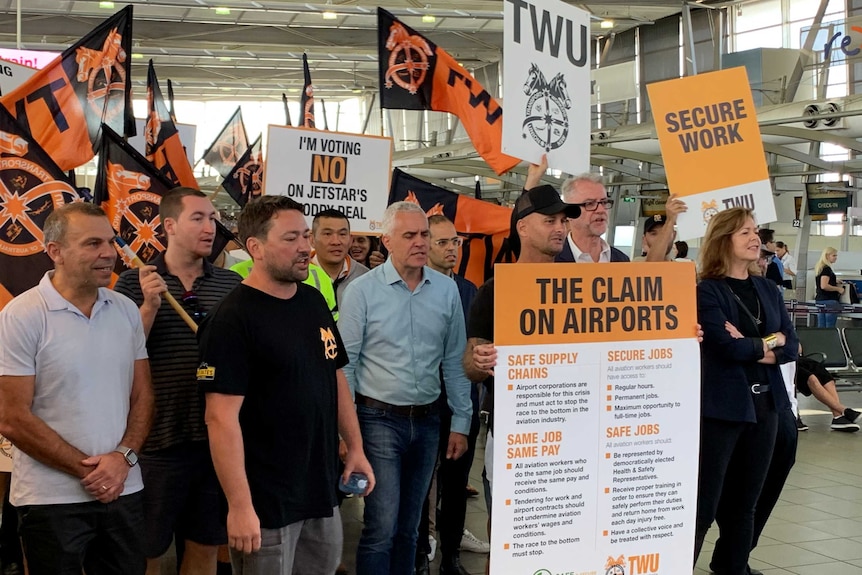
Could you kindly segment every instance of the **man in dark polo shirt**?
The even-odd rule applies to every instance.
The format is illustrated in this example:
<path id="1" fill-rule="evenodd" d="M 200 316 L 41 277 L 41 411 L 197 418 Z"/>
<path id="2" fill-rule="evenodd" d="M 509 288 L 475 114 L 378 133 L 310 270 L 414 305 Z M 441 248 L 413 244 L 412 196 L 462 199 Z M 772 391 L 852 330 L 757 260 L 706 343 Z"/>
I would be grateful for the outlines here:
<path id="1" fill-rule="evenodd" d="M 200 362 L 196 334 L 160 296 L 167 289 L 197 322 L 240 282 L 240 276 L 231 271 L 215 267 L 208 262 L 216 230 L 216 212 L 211 201 L 201 191 L 179 186 L 165 194 L 160 205 L 160 214 L 168 243 L 166 251 L 145 268 L 125 271 L 113 288 L 135 301 L 140 309 L 149 351 L 156 408 L 155 421 L 139 458 L 145 487 L 146 551 L 149 575 L 161 573 L 161 557 L 167 552 L 174 537 L 185 542 L 181 573 L 216 574 L 217 546 L 227 542 L 224 525 L 219 513 L 219 489 L 210 456 L 203 416 L 203 403 L 196 386 L 196 370 Z"/>

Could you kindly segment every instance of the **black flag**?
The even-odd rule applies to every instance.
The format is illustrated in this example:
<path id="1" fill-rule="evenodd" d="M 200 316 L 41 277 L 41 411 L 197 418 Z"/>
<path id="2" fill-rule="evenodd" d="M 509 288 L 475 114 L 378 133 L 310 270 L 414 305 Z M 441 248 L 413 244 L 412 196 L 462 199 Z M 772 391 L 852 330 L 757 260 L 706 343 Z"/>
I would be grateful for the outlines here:
<path id="1" fill-rule="evenodd" d="M 315 128 L 315 123 L 314 100 L 312 83 L 306 54 L 303 54 L 304 87 L 301 96 L 301 107 L 300 111 L 301 115 L 300 122 L 300 127 Z"/>
<path id="2" fill-rule="evenodd" d="M 210 146 L 203 154 L 203 160 L 212 167 L 224 178 L 231 172 L 242 155 L 249 146 L 246 132 L 242 117 L 241 107 L 237 107 L 236 111 Z"/>
<path id="3" fill-rule="evenodd" d="M 222 183 L 223 187 L 236 202 L 242 207 L 251 199 L 260 195 L 262 190 L 264 173 L 261 144 L 261 136 L 251 145 L 239 160 L 232 171 L 227 175 Z"/>

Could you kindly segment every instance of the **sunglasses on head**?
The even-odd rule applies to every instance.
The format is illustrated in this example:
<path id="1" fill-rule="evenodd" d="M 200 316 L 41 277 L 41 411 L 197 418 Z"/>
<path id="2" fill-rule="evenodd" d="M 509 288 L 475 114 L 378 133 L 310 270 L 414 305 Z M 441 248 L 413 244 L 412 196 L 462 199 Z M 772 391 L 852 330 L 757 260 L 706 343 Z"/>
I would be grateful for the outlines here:
<path id="1" fill-rule="evenodd" d="M 192 289 L 184 293 L 181 298 L 182 303 L 194 320 L 198 323 L 206 317 L 207 313 L 200 301 L 197 294 Z"/>

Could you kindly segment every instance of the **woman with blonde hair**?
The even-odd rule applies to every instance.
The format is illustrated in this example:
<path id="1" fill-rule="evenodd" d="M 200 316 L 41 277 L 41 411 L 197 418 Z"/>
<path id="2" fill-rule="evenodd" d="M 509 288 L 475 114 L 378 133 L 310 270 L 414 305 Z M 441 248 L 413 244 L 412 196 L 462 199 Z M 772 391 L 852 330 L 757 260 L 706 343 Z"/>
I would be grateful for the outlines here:
<path id="1" fill-rule="evenodd" d="M 718 575 L 745 575 L 749 573 L 747 564 L 754 537 L 754 517 L 757 502 L 763 488 L 774 450 L 780 413 L 789 410 L 789 401 L 778 365 L 796 360 L 798 340 L 778 290 L 765 278 L 750 274 L 749 270 L 759 259 L 761 243 L 751 209 L 733 208 L 720 212 L 711 219 L 700 250 L 701 280 L 697 288 L 698 317 L 704 333 L 701 347 L 702 395 L 700 454 L 695 556 L 696 561 L 708 530 L 718 515 L 720 535 L 709 567 Z"/>
<path id="2" fill-rule="evenodd" d="M 837 250 L 833 247 L 825 247 L 814 269 L 816 286 L 815 299 L 816 304 L 823 304 L 827 310 L 835 310 L 840 308 L 840 297 L 844 292 L 845 288 L 842 282 L 838 281 L 831 267 L 837 260 Z M 830 313 L 824 312 L 818 313 L 818 327 L 835 327 L 838 315 L 834 311 Z"/>

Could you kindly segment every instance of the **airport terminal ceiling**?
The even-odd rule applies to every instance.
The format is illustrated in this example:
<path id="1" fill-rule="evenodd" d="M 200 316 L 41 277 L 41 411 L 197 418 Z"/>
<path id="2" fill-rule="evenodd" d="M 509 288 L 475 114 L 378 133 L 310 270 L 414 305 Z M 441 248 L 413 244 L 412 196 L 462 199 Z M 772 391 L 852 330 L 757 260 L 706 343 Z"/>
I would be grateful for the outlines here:
<path id="1" fill-rule="evenodd" d="M 136 94 L 143 95 L 147 60 L 152 58 L 162 82 L 171 78 L 177 100 L 280 101 L 282 93 L 298 100 L 302 82 L 301 54 L 308 55 L 316 96 L 332 101 L 361 97 L 368 103 L 377 89 L 376 4 L 337 0 L 311 3 L 288 0 L 152 0 L 135 2 L 133 78 Z M 389 0 L 384 7 L 446 49 L 467 68 L 480 74 L 485 66 L 495 75 L 503 41 L 502 1 L 479 0 L 467 3 L 453 1 Z M 20 47 L 60 51 L 127 3 L 92 0 L 0 0 L 0 47 L 13 48 L 17 46 L 17 9 L 20 2 Z M 442 138 L 411 149 L 396 142 L 395 165 L 431 181 L 464 192 L 470 191 L 463 176 L 495 176 L 473 152 L 468 141 L 443 142 Z M 684 12 L 681 0 L 651 1 L 606 0 L 602 2 L 571 3 L 592 13 L 591 32 L 593 38 L 611 38 L 639 26 L 653 33 L 661 19 Z M 643 151 L 621 144 L 612 147 L 596 141 L 592 149 L 593 165 L 606 168 L 621 184 L 639 185 L 663 182 L 658 148 Z M 859 172 L 855 159 L 839 163 L 816 161 L 804 150 L 792 150 L 787 144 L 808 140 L 796 124 L 772 126 L 773 131 L 797 129 L 794 135 L 768 143 L 767 150 L 773 160 L 773 175 L 798 174 L 809 170 Z M 692 13 L 725 14 L 749 2 L 715 1 L 689 2 Z M 499 193 L 520 189 L 524 165 L 500 180 Z M 695 40 L 702 43 L 715 33 L 715 22 L 727 27 L 724 15 L 694 29 Z M 634 124 L 609 133 L 612 141 L 625 139 L 625 129 L 638 130 Z M 651 139 L 647 125 L 643 127 L 636 139 Z M 831 141 L 827 131 L 814 133 L 814 137 Z M 794 118 L 798 111 L 788 109 L 778 115 Z M 862 108 L 850 101 L 847 108 Z"/>
<path id="2" fill-rule="evenodd" d="M 353 97 L 354 91 L 377 90 L 376 3 L 335 0 L 308 3 L 294 0 L 153 0 L 109 3 L 92 0 L 21 0 L 21 40 L 25 48 L 61 50 L 114 11 L 128 4 L 134 4 L 135 68 L 133 75 L 142 87 L 147 59 L 153 59 L 161 78 L 172 78 L 177 98 L 240 100 L 280 99 L 282 92 L 302 88 L 301 53 L 307 52 L 317 94 L 325 98 Z M 455 1 L 388 0 L 381 5 L 446 49 L 470 70 L 501 60 L 503 1 L 495 0 Z M 595 36 L 618 32 L 680 12 L 681 2 L 660 0 L 635 2 L 613 0 L 594 3 L 573 3 L 594 15 L 591 32 Z M 1 0 L 0 5 L 0 47 L 15 48 L 17 0 Z M 614 23 L 611 28 L 602 28 L 602 21 Z M 332 12 L 333 19 L 324 19 L 324 12 Z"/>

